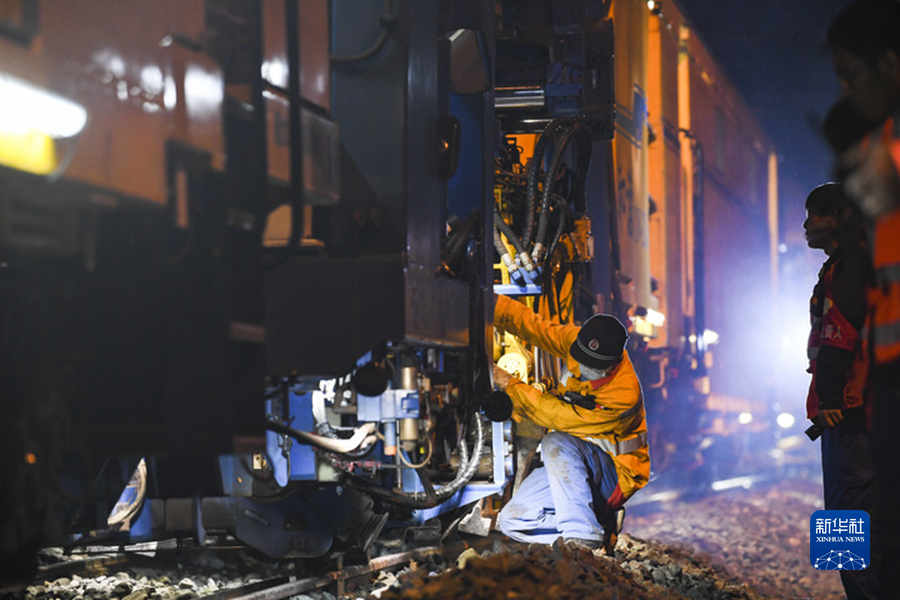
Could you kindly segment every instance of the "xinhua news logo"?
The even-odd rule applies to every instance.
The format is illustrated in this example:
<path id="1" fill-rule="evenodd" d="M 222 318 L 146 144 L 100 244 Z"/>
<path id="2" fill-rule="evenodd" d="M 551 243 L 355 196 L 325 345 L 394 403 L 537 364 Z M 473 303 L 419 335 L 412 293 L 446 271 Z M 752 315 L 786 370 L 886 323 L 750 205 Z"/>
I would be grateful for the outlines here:
<path id="1" fill-rule="evenodd" d="M 868 568 L 870 561 L 870 521 L 868 513 L 858 510 L 820 510 L 813 513 L 810 518 L 810 562 L 816 570 L 858 570 Z"/>

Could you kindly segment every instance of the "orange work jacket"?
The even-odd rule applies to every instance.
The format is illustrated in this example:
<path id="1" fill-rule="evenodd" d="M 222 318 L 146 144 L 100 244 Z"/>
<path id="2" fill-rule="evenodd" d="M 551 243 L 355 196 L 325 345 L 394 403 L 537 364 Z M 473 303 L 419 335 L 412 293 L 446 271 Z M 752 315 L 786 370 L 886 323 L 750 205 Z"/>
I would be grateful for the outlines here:
<path id="1" fill-rule="evenodd" d="M 892 211 L 875 219 L 872 240 L 872 260 L 875 273 L 875 286 L 870 295 L 872 334 L 872 350 L 875 364 L 881 365 L 896 362 L 900 357 L 900 208 L 894 208 Z M 888 119 L 879 133 L 889 152 L 896 171 L 900 173 L 900 125 L 896 119 Z"/>
<path id="2" fill-rule="evenodd" d="M 569 349 L 581 327 L 555 323 L 545 320 L 523 304 L 504 296 L 499 296 L 496 304 L 494 325 L 551 354 L 565 360 L 568 374 L 556 389 L 545 392 L 514 378 L 506 387 L 514 406 L 513 419 L 519 421 L 526 418 L 541 426 L 570 434 L 595 444 L 609 453 L 616 464 L 619 484 L 624 501 L 648 482 L 650 470 L 649 448 L 647 444 L 647 426 L 641 386 L 627 353 L 613 372 L 600 380 L 582 381 L 579 364 L 569 355 Z M 597 406 L 592 410 L 575 406 L 560 399 L 567 390 L 593 396 Z"/>

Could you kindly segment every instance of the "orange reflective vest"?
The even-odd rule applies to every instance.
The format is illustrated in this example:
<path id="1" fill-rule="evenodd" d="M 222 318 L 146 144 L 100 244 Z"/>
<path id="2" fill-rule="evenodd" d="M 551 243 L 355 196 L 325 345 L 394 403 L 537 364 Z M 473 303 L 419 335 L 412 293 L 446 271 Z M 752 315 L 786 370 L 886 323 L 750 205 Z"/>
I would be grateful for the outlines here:
<path id="1" fill-rule="evenodd" d="M 648 482 L 650 470 L 649 449 L 647 443 L 647 426 L 641 386 L 632 364 L 626 352 L 622 361 L 609 376 L 593 381 L 583 381 L 577 361 L 569 356 L 568 351 L 580 328 L 575 325 L 563 325 L 546 320 L 521 303 L 500 295 L 495 308 L 494 324 L 496 328 L 506 331 L 539 348 L 566 361 L 568 376 L 555 389 L 544 392 L 515 378 L 505 387 L 514 404 L 513 420 L 528 419 L 541 426 L 570 434 L 595 444 L 609 453 L 616 464 L 619 483 L 624 501 Z M 560 399 L 567 391 L 593 396 L 597 407 L 591 410 L 568 403 Z"/>
<path id="2" fill-rule="evenodd" d="M 872 240 L 872 260 L 875 273 L 875 286 L 870 295 L 872 334 L 872 347 L 875 364 L 880 365 L 894 362 L 900 359 L 900 208 L 894 208 L 891 212 L 875 219 Z M 899 123 L 894 119 L 888 119 L 881 131 L 882 140 L 888 149 L 896 171 L 900 174 L 900 136 Z"/>

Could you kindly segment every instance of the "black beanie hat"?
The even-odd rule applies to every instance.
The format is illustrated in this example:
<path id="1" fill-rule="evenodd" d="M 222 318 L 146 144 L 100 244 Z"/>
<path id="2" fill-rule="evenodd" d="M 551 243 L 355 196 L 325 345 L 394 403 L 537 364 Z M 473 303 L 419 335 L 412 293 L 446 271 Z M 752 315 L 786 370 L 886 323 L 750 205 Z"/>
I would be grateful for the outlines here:
<path id="1" fill-rule="evenodd" d="M 615 365 L 621 361 L 628 336 L 626 329 L 616 317 L 606 314 L 596 314 L 587 320 L 582 326 L 570 348 L 570 354 L 578 362 L 592 369 L 602 370 Z"/>

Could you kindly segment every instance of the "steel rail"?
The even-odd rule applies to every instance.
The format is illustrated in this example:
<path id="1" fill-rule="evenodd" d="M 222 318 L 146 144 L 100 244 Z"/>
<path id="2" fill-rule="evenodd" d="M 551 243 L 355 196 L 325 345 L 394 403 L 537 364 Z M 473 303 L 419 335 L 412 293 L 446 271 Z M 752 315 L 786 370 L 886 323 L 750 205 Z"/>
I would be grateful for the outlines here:
<path id="1" fill-rule="evenodd" d="M 439 555 L 444 556 L 462 552 L 470 548 L 479 549 L 493 544 L 498 538 L 493 535 L 474 542 L 463 542 L 444 547 L 431 546 L 394 554 L 381 556 L 370 559 L 366 564 L 352 565 L 342 569 L 294 581 L 281 583 L 250 591 L 245 588 L 234 588 L 203 597 L 203 600 L 279 600 L 312 591 L 333 587 L 333 592 L 340 598 L 346 593 L 346 582 L 388 570 L 402 567 L 414 561 L 430 556 Z M 267 582 L 258 582 L 255 586 L 265 585 Z"/>

